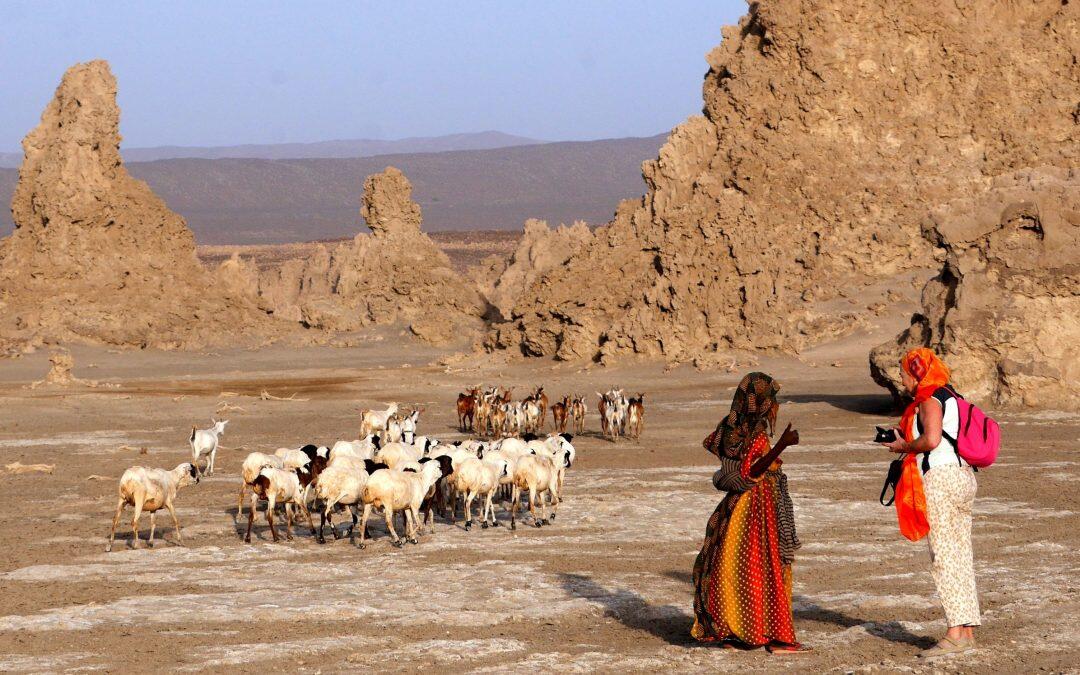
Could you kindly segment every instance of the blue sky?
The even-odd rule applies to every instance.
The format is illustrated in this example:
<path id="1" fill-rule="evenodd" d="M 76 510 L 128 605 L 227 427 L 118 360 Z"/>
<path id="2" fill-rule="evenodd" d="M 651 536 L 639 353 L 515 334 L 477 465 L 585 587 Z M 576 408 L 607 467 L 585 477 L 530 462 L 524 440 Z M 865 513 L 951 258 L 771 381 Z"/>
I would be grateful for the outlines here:
<path id="1" fill-rule="evenodd" d="M 666 131 L 700 108 L 705 53 L 720 41 L 721 26 L 736 22 L 746 9 L 744 0 L 481 2 L 28 2 L 0 0 L 0 150 L 13 151 L 38 118 L 67 66 L 95 58 L 108 58 L 118 79 L 125 146 L 301 142 L 345 138 L 391 138 L 489 130 L 554 140 L 650 135 Z"/>

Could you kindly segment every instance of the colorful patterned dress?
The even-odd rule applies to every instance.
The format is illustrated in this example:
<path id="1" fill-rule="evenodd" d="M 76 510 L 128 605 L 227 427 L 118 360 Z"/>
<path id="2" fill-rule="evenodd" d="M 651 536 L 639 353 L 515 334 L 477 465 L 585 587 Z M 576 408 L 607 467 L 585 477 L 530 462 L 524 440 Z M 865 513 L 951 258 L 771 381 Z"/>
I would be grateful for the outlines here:
<path id="1" fill-rule="evenodd" d="M 749 478 L 750 465 L 770 449 L 768 435 L 758 432 L 741 459 L 721 457 L 722 467 L 714 479 L 716 486 L 729 492 L 709 519 L 704 544 L 694 566 L 695 599 L 694 606 L 696 618 L 691 634 L 696 639 L 703 641 L 735 640 L 749 646 L 762 646 L 776 642 L 796 645 L 791 606 L 791 560 L 797 544 L 784 473 L 772 469 L 756 482 Z"/>

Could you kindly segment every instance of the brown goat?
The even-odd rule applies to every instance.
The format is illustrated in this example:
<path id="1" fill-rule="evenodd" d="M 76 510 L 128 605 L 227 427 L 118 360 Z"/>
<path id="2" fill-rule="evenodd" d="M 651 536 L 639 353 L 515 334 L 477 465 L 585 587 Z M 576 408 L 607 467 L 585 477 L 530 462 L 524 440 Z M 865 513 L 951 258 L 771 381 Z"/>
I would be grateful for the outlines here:
<path id="1" fill-rule="evenodd" d="M 557 433 L 565 433 L 570 406 L 570 399 L 567 395 L 561 401 L 554 403 L 551 407 L 554 425 L 555 429 Z"/>
<path id="2" fill-rule="evenodd" d="M 459 431 L 464 432 L 474 430 L 477 399 L 479 395 L 479 389 L 474 388 L 465 393 L 459 393 L 457 400 L 457 411 L 459 423 Z"/>

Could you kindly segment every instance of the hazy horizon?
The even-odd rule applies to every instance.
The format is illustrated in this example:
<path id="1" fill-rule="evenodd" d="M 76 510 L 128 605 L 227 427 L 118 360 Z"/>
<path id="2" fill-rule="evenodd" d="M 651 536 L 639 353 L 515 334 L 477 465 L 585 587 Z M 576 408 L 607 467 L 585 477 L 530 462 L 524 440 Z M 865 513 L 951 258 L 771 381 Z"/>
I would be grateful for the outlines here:
<path id="1" fill-rule="evenodd" d="M 75 63 L 104 57 L 118 78 L 124 148 L 257 145 L 362 139 L 391 140 L 494 131 L 546 142 L 653 136 L 666 131 L 700 110 L 705 54 L 719 42 L 722 26 L 734 23 L 747 10 L 744 0 L 689 0 L 660 7 L 653 3 L 604 1 L 583 5 L 559 0 L 541 5 L 521 6 L 489 1 L 460 6 L 423 2 L 403 6 L 360 3 L 354 5 L 259 3 L 105 6 L 84 2 L 5 3 L 0 8 L 0 79 L 5 85 L 5 106 L 0 107 L 0 152 L 19 152 L 21 140 L 37 123 L 64 71 Z"/>

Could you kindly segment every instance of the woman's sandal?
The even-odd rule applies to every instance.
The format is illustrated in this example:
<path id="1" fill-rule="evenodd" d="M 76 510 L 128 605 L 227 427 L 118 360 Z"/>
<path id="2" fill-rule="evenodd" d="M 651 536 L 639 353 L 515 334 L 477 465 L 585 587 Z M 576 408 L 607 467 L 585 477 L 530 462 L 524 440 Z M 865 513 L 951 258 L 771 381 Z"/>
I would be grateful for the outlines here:
<path id="1" fill-rule="evenodd" d="M 788 644 L 786 643 L 774 643 L 766 646 L 766 650 L 771 654 L 775 655 L 792 654 L 808 653 L 814 650 L 810 647 L 801 643 Z"/>
<path id="2" fill-rule="evenodd" d="M 966 652 L 975 648 L 975 643 L 974 639 L 963 638 L 955 639 L 945 637 L 932 647 L 922 651 L 917 656 L 924 659 Z"/>

